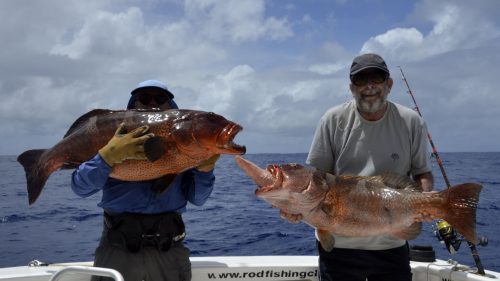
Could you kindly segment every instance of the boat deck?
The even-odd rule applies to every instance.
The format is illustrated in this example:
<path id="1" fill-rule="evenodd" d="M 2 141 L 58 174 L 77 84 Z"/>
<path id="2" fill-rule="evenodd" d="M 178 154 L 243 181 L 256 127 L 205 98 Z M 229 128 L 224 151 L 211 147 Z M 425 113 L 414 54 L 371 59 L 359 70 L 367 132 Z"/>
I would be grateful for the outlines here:
<path id="1" fill-rule="evenodd" d="M 318 276 L 319 272 L 317 266 L 318 256 L 217 256 L 219 257 L 191 257 L 193 277 L 192 281 L 203 280 L 223 280 L 227 281 L 234 280 L 244 281 L 257 280 L 309 280 L 314 281 L 319 280 Z M 438 260 L 432 263 L 420 262 L 411 262 L 413 274 L 413 281 L 441 281 L 445 280 L 462 281 L 471 281 L 500 280 L 500 273 L 486 270 L 486 276 L 476 275 L 473 269 L 459 264 Z M 69 267 L 83 268 L 92 270 L 92 262 L 53 264 L 45 266 L 24 266 L 5 268 L 0 268 L 0 281 L 43 281 L 50 280 L 55 273 Z M 64 273 L 59 280 L 69 280 L 78 281 L 89 280 L 89 273 Z"/>

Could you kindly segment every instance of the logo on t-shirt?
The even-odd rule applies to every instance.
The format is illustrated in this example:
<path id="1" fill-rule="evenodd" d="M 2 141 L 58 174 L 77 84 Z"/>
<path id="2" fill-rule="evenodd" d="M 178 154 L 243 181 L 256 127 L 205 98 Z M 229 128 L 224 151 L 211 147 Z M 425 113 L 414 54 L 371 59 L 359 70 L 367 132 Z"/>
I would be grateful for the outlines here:
<path id="1" fill-rule="evenodd" d="M 399 160 L 399 154 L 397 153 L 392 153 L 391 156 L 392 160 L 395 161 Z"/>

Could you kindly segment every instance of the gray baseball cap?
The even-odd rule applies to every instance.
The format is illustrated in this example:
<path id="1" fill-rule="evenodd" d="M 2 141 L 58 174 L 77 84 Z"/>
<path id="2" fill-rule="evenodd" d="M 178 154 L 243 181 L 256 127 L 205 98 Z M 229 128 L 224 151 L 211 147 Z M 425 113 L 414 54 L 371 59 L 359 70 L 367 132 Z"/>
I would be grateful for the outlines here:
<path id="1" fill-rule="evenodd" d="M 390 73 L 386 64 L 382 57 L 376 54 L 368 53 L 367 54 L 363 54 L 354 58 L 350 70 L 350 76 L 352 76 L 358 73 L 363 70 L 371 68 L 376 68 L 381 70 L 387 73 L 387 74 L 391 74 Z"/>

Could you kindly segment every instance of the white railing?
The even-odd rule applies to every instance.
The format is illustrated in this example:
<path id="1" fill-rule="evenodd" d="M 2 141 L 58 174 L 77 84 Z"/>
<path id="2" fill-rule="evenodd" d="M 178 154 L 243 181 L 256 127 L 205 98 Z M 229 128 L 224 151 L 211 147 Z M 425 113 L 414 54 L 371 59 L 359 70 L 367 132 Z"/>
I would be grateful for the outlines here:
<path id="1" fill-rule="evenodd" d="M 124 281 L 122 275 L 117 271 L 113 269 L 96 267 L 82 266 L 68 266 L 58 271 L 51 277 L 49 281 L 57 281 L 62 279 L 65 275 L 69 274 L 80 273 L 78 274 L 94 275 L 99 276 L 110 277 L 117 281 Z"/>

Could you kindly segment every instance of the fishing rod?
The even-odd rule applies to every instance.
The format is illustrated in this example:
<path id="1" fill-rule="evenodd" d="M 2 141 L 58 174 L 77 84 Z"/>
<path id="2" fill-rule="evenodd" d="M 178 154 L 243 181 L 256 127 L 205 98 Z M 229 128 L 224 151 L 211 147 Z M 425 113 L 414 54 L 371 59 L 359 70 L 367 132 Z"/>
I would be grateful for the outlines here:
<path id="1" fill-rule="evenodd" d="M 456 231 L 446 221 L 442 220 L 437 223 L 437 227 L 438 231 L 436 235 L 440 241 L 444 241 L 447 248 L 450 253 L 453 254 L 457 251 L 460 245 L 461 239 L 457 239 Z M 447 187 L 447 188 L 452 187 L 445 172 L 443 164 L 428 130 L 427 135 L 428 139 L 432 148 L 432 152 L 437 162 Z M 485 275 L 484 267 L 481 262 L 480 257 L 475 245 L 469 241 L 467 241 L 469 247 L 473 258 L 477 267 L 478 271 L 477 273 L 481 275 Z M 404 74 L 401 66 L 397 66 L 400 70 L 403 80 L 408 90 L 407 92 L 411 97 L 415 106 L 417 113 L 423 118 L 417 103 L 406 78 Z M 487 238 L 482 238 L 479 244 L 482 245 L 487 245 Z"/>

